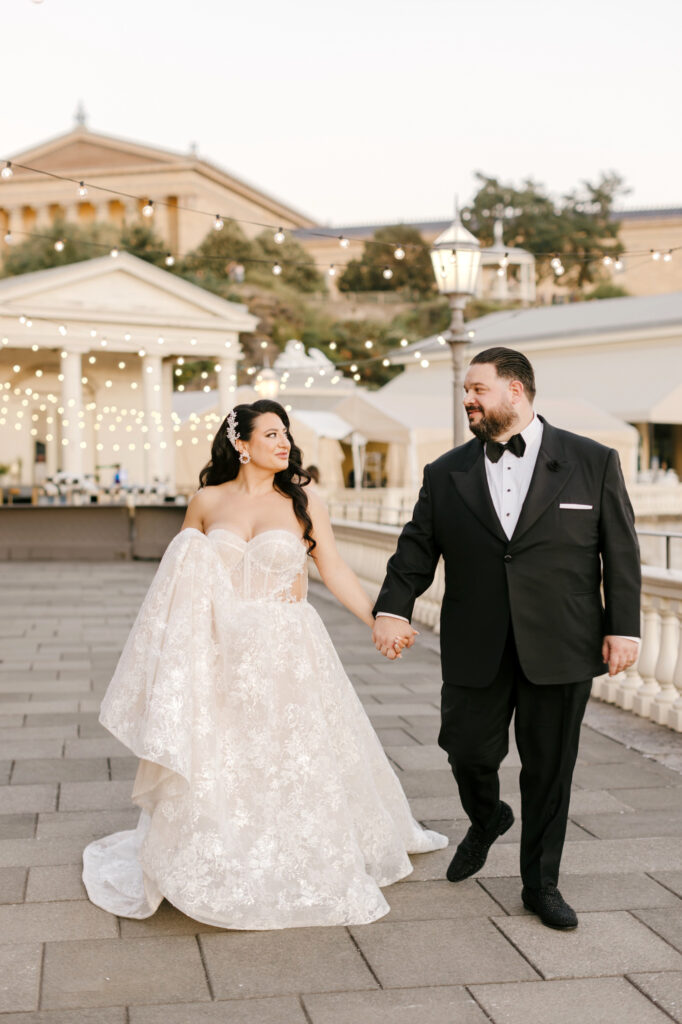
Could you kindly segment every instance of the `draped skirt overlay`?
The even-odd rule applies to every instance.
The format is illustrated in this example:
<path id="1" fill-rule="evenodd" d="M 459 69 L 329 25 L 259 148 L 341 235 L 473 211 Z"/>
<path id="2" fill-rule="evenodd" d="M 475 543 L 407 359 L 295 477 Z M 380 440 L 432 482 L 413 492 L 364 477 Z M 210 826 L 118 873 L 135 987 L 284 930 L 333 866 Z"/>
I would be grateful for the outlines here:
<path id="1" fill-rule="evenodd" d="M 408 855 L 446 847 L 448 839 L 415 823 L 401 787 L 315 609 L 305 600 L 306 548 L 300 539 L 287 530 L 268 530 L 247 542 L 230 531 L 185 529 L 170 543 L 140 610 L 102 704 L 100 721 L 141 759 L 132 798 L 142 808 L 137 828 L 95 841 L 84 850 L 84 880 L 91 902 L 123 917 L 142 918 L 152 915 L 164 897 L 193 919 L 224 928 L 255 929 L 370 923 L 390 910 L 380 889 L 411 873 Z"/>

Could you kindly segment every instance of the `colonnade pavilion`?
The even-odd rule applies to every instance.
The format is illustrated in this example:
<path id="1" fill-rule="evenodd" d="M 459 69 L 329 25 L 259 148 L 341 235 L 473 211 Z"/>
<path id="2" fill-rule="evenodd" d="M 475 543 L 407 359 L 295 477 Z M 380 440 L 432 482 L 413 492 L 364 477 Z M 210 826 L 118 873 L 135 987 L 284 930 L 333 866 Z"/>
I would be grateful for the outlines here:
<path id="1" fill-rule="evenodd" d="M 0 280 L 0 462 L 22 484 L 38 483 L 60 470 L 72 478 L 99 472 L 109 481 L 116 467 L 124 466 L 131 481 L 162 485 L 172 492 L 175 486 L 175 451 L 184 441 L 176 436 L 181 426 L 172 408 L 174 368 L 185 358 L 214 360 L 221 408 L 228 410 L 234 401 L 237 362 L 241 356 L 239 333 L 254 331 L 258 321 L 242 305 L 225 300 L 130 254 L 122 253 L 116 258 L 104 257 Z M 208 437 L 202 439 L 204 449 L 211 445 Z"/>

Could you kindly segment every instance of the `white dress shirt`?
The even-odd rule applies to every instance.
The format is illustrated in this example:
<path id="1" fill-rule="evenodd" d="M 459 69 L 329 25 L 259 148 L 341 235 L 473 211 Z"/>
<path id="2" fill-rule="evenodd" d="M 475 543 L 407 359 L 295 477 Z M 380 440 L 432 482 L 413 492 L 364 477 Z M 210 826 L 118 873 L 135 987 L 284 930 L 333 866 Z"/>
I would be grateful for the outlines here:
<path id="1" fill-rule="evenodd" d="M 525 451 L 521 457 L 507 450 L 495 464 L 484 457 L 487 482 L 494 507 L 506 536 L 511 539 L 519 519 L 530 485 L 541 445 L 543 430 L 543 423 L 535 413 L 532 422 L 520 433 L 525 442 Z M 391 613 L 379 611 L 376 616 L 394 617 L 408 622 L 405 617 Z M 626 638 L 640 642 L 637 637 Z"/>

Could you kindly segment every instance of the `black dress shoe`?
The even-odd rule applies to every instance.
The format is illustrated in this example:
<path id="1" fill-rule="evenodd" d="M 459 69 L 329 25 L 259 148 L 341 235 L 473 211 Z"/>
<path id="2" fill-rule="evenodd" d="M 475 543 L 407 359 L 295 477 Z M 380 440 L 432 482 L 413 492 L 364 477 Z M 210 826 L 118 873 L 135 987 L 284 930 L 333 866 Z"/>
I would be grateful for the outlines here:
<path id="1" fill-rule="evenodd" d="M 495 840 L 510 829 L 514 822 L 514 815 L 508 804 L 501 802 L 501 810 L 499 823 L 495 834 L 491 837 L 472 825 L 458 847 L 446 873 L 447 879 L 452 882 L 458 882 L 478 872 L 484 865 L 489 851 Z"/>
<path id="2" fill-rule="evenodd" d="M 537 889 L 532 889 L 524 886 L 522 892 L 522 900 L 525 908 L 538 915 L 544 924 L 555 929 L 566 930 L 575 929 L 578 924 L 578 919 L 574 910 L 566 903 L 557 887 L 553 884 Z"/>

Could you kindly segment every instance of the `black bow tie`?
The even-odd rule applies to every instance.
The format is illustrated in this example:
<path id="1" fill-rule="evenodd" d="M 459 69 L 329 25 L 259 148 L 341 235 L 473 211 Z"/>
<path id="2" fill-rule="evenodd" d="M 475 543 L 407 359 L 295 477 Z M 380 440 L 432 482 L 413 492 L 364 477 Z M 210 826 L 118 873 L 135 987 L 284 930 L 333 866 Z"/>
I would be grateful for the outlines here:
<path id="1" fill-rule="evenodd" d="M 493 463 L 497 463 L 500 459 L 506 450 L 518 457 L 523 456 L 526 446 L 525 441 L 521 434 L 516 434 L 506 443 L 491 441 L 486 442 L 485 451 L 486 457 Z"/>

